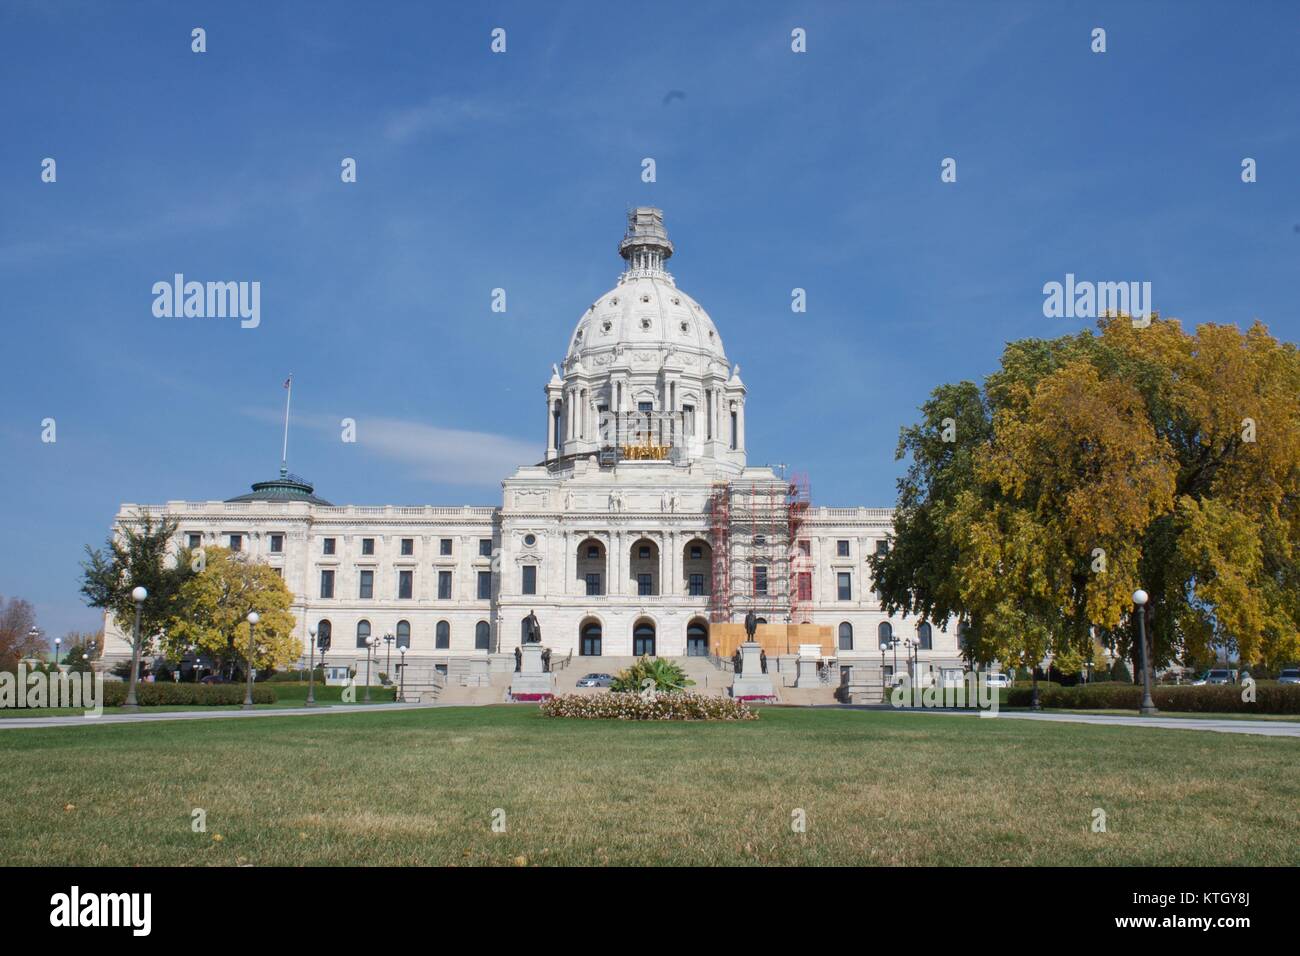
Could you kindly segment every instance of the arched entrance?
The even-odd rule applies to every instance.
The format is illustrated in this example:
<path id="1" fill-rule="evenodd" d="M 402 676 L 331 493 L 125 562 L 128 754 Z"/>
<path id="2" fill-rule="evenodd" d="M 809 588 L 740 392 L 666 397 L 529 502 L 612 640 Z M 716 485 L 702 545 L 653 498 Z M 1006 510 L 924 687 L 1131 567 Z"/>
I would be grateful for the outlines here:
<path id="1" fill-rule="evenodd" d="M 686 644 L 687 650 L 687 656 L 708 656 L 708 626 L 706 621 L 697 618 L 688 623 Z"/>
<path id="2" fill-rule="evenodd" d="M 633 637 L 633 655 L 638 656 L 656 656 L 656 632 L 654 622 L 643 619 L 634 624 Z"/>
<path id="3" fill-rule="evenodd" d="M 602 627 L 600 622 L 596 620 L 586 620 L 580 626 L 580 645 L 579 650 L 580 656 L 602 656 Z"/>

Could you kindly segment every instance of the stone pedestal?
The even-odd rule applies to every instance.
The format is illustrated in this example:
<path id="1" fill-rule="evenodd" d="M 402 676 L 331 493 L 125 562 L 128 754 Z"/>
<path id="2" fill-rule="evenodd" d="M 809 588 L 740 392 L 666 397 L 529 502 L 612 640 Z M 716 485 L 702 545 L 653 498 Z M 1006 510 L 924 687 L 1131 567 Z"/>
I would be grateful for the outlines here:
<path id="1" fill-rule="evenodd" d="M 815 688 L 821 686 L 817 668 L 817 660 L 801 658 L 797 662 L 797 674 L 794 686 L 798 688 Z"/>
<path id="2" fill-rule="evenodd" d="M 542 658 L 544 647 L 537 643 L 526 643 L 521 646 L 520 670 L 513 675 L 510 690 L 512 696 L 527 695 L 553 694 L 555 685 L 554 675 L 544 670 Z"/>
<path id="3" fill-rule="evenodd" d="M 762 672 L 761 661 L 761 646 L 754 642 L 747 642 L 740 645 L 742 664 L 742 671 L 734 677 L 732 687 L 732 696 L 737 698 L 744 697 L 775 697 L 773 685 L 769 675 Z"/>

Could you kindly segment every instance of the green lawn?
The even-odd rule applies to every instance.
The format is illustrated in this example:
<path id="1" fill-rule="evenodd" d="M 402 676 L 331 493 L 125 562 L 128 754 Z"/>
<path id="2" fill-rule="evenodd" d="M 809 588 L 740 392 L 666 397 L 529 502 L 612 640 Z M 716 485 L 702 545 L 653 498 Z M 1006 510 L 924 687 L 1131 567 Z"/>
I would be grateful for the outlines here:
<path id="1" fill-rule="evenodd" d="M 1293 865 L 1300 862 L 1300 741 L 1185 731 L 1036 723 L 888 712 L 766 708 L 758 721 L 742 723 L 652 724 L 549 720 L 530 707 L 496 707 L 0 731 L 0 856 L 11 864 L 471 864 L 931 864 L 1048 864 Z M 1106 811 L 1108 833 L 1090 833 L 1094 807 Z M 191 811 L 206 809 L 208 833 L 191 832 Z M 807 813 L 807 833 L 791 832 L 791 813 L 798 807 Z M 491 831 L 495 808 L 505 810 L 506 833 Z"/>

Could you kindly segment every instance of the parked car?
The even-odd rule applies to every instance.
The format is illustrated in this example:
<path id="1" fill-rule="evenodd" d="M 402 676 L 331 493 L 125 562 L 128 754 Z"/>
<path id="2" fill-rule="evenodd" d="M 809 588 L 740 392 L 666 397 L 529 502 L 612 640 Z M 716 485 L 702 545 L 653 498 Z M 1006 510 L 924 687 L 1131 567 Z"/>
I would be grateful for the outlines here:
<path id="1" fill-rule="evenodd" d="M 589 673 L 580 678 L 575 685 L 578 687 L 607 687 L 611 686 L 612 680 L 612 676 L 604 673 Z"/>
<path id="2" fill-rule="evenodd" d="M 1206 671 L 1200 678 L 1192 682 L 1194 686 L 1217 685 L 1235 684 L 1237 680 L 1237 671 L 1228 669 L 1212 669 Z"/>
<path id="3" fill-rule="evenodd" d="M 997 672 L 995 673 L 988 673 L 984 675 L 986 679 L 987 686 L 991 688 L 1005 688 L 1011 686 L 1011 681 L 1009 675 L 1003 672 Z"/>
<path id="4" fill-rule="evenodd" d="M 227 684 L 232 682 L 221 675 L 212 674 L 214 675 L 207 675 L 201 679 L 200 683 L 208 685 L 217 684 Z"/>
<path id="5" fill-rule="evenodd" d="M 1280 671 L 1278 680 L 1280 684 L 1300 684 L 1300 668 L 1286 668 Z"/>

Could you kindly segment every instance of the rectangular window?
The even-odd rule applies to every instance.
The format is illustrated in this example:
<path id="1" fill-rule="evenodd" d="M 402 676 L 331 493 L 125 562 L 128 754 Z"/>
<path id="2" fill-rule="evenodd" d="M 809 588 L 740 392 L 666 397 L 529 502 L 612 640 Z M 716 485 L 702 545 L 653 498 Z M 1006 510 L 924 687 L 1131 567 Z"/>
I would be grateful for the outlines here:
<path id="1" fill-rule="evenodd" d="M 812 576 L 810 572 L 798 572 L 797 577 L 797 592 L 798 600 L 803 601 L 812 601 Z"/>
<path id="2" fill-rule="evenodd" d="M 231 551 L 238 552 L 242 551 L 242 535 L 238 534 L 231 534 L 229 537 L 229 546 Z"/>
<path id="3" fill-rule="evenodd" d="M 764 566 L 755 566 L 755 578 L 754 582 L 756 594 L 765 595 L 768 593 L 768 569 Z"/>
<path id="4" fill-rule="evenodd" d="M 637 575 L 638 591 L 638 596 L 647 596 L 652 595 L 652 575 L 648 573 L 640 573 Z"/>
<path id="5" fill-rule="evenodd" d="M 477 577 L 477 598 L 480 600 L 490 600 L 492 588 L 492 573 L 489 571 L 479 571 Z"/>
<path id="6" fill-rule="evenodd" d="M 586 589 L 587 596 L 599 596 L 602 594 L 601 587 L 601 575 L 598 573 L 588 573 L 585 575 Z"/>
<path id="7" fill-rule="evenodd" d="M 811 557 L 811 548 L 810 541 L 806 539 L 799 539 L 798 546 L 799 552 L 806 557 Z"/>
<path id="8" fill-rule="evenodd" d="M 401 538 L 400 553 L 403 556 L 412 556 L 414 552 L 414 538 Z"/>
<path id="9" fill-rule="evenodd" d="M 536 566 L 524 565 L 522 568 L 522 583 L 521 592 L 526 595 L 536 594 Z"/>
<path id="10" fill-rule="evenodd" d="M 599 546 L 592 545 L 587 548 L 587 558 L 590 560 L 598 560 L 600 556 L 600 551 Z"/>
<path id="11" fill-rule="evenodd" d="M 738 446 L 738 415 L 734 410 L 731 414 L 731 427 L 730 448 L 735 451 Z"/>
<path id="12" fill-rule="evenodd" d="M 492 553 L 492 539 L 479 539 L 479 556 L 484 557 L 491 557 Z"/>
<path id="13" fill-rule="evenodd" d="M 452 572 L 448 571 L 439 571 L 438 576 L 438 600 L 450 600 L 452 596 Z"/>
<path id="14" fill-rule="evenodd" d="M 689 596 L 705 596 L 704 574 L 692 573 L 689 577 Z"/>
<path id="15" fill-rule="evenodd" d="M 837 541 L 837 557 L 850 557 L 850 544 L 848 540 L 841 539 Z"/>
<path id="16" fill-rule="evenodd" d="M 200 533 L 190 533 L 188 536 L 188 548 L 192 550 L 200 548 L 202 539 Z"/>
<path id="17" fill-rule="evenodd" d="M 452 555 L 452 549 L 453 539 L 449 538 L 441 538 L 439 546 L 441 556 L 448 556 Z"/>
<path id="18" fill-rule="evenodd" d="M 374 570 L 361 570 L 359 578 L 359 598 L 364 599 L 369 599 L 373 598 Z"/>
<path id="19" fill-rule="evenodd" d="M 641 546 L 638 550 L 638 558 L 642 560 L 647 560 L 651 558 L 651 550 L 649 546 Z"/>
<path id="20" fill-rule="evenodd" d="M 281 534 L 271 534 L 269 540 L 269 549 L 271 553 L 278 554 L 283 552 L 283 546 L 284 536 Z"/>
<path id="21" fill-rule="evenodd" d="M 399 570 L 398 593 L 398 599 L 411 599 L 413 592 L 413 571 L 409 570 Z"/>
<path id="22" fill-rule="evenodd" d="M 336 552 L 336 539 L 332 537 L 323 538 L 322 547 L 322 553 L 325 555 L 334 555 Z"/>
<path id="23" fill-rule="evenodd" d="M 369 556 L 374 554 L 374 548 L 375 538 L 363 538 L 361 553 L 365 556 Z"/>
<path id="24" fill-rule="evenodd" d="M 689 555 L 691 560 L 702 560 L 702 547 L 695 545 L 690 547 Z"/>
<path id="25" fill-rule="evenodd" d="M 877 554 L 884 554 L 888 553 L 889 547 L 889 542 L 885 539 L 880 539 L 875 542 L 875 550 Z"/>
<path id="26" fill-rule="evenodd" d="M 320 572 L 320 597 L 323 599 L 329 599 L 334 597 L 334 592 L 335 574 L 334 570 L 325 569 Z"/>
<path id="27" fill-rule="evenodd" d="M 838 600 L 847 601 L 852 599 L 851 572 L 839 572 L 837 575 L 837 592 Z"/>
<path id="28" fill-rule="evenodd" d="M 272 569 L 278 577 L 283 578 L 283 569 L 279 567 L 274 567 Z"/>

